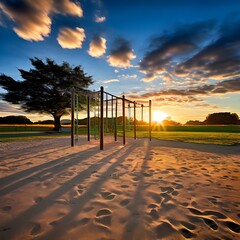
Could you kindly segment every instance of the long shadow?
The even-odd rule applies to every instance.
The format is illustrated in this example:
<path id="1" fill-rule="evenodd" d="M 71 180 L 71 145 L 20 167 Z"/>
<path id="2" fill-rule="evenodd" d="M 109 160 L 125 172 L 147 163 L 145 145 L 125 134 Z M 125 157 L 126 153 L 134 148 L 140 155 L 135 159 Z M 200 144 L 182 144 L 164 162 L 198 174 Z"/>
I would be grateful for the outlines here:
<path id="1" fill-rule="evenodd" d="M 82 209 L 84 205 L 89 201 L 89 198 L 93 197 L 96 191 L 106 180 L 118 164 L 124 161 L 125 157 L 132 151 L 133 147 L 134 146 L 128 147 L 121 148 L 113 153 L 105 157 L 96 164 L 91 165 L 89 168 L 81 172 L 77 175 L 71 179 L 63 183 L 59 188 L 55 190 L 46 197 L 39 203 L 31 207 L 24 212 L 19 215 L 14 219 L 6 223 L 4 228 L 10 231 L 0 232 L 0 234 L 5 234 L 2 236 L 8 237 L 9 240 L 11 237 L 16 236 L 26 223 L 28 221 L 48 208 L 54 203 L 54 201 L 63 195 L 71 189 L 68 188 L 76 184 L 82 183 L 86 179 L 91 176 L 92 173 L 97 171 L 101 169 L 104 165 L 108 163 L 122 151 L 126 152 L 118 158 L 118 161 L 114 162 L 101 177 L 95 182 L 91 186 L 86 193 L 81 196 L 77 201 L 77 204 L 74 204 L 75 208 L 58 222 L 58 228 L 53 230 L 45 236 L 42 237 L 45 239 L 59 239 L 55 236 L 60 236 L 66 227 L 71 228 L 71 222 L 79 213 Z M 10 232 L 12 228 L 14 232 Z"/>
<path id="2" fill-rule="evenodd" d="M 28 155 L 30 153 L 39 153 L 39 148 L 35 147 L 37 146 L 28 147 L 30 146 L 23 148 L 21 148 L 21 152 L 18 151 L 20 150 L 16 150 L 17 152 L 12 153 L 2 154 L 2 158 L 1 161 L 6 160 L 10 158 L 17 158 Z M 56 147 L 60 148 L 62 147 L 66 147 L 66 143 L 64 142 L 59 145 L 59 141 L 58 143 L 54 143 L 48 144 L 50 143 L 42 144 L 41 145 L 41 151 L 43 150 L 47 150 L 52 149 Z M 47 141 L 47 140 L 48 139 L 44 140 Z M 8 158 L 3 158 L 6 157 Z"/>
<path id="3" fill-rule="evenodd" d="M 79 157 L 79 153 L 72 154 L 43 164 L 29 169 L 24 170 L 15 174 L 8 176 L 4 177 L 6 178 L 1 179 L 0 186 L 1 187 L 8 185 L 8 186 L 0 190 L 0 197 L 2 197 L 7 194 L 25 185 L 39 180 L 43 181 L 53 177 L 54 174 L 58 174 L 60 171 L 64 170 L 69 167 L 73 166 L 85 160 L 90 157 L 91 157 L 92 154 L 96 152 L 97 147 L 94 147 L 81 152 L 84 154 L 84 157 Z M 9 186 L 10 183 L 16 181 L 18 181 L 10 185 Z M 34 172 L 38 172 L 34 174 L 33 175 Z"/>
<path id="4" fill-rule="evenodd" d="M 240 154 L 240 145 L 233 146 L 229 146 L 210 144 L 192 143 L 176 141 L 167 140 L 153 139 L 152 140 L 152 146 L 167 147 L 185 149 L 196 150 L 198 151 L 211 153 L 224 154 Z"/>
<path id="5" fill-rule="evenodd" d="M 128 221 L 125 226 L 122 238 L 124 240 L 129 239 L 145 239 L 142 230 L 144 231 L 144 229 L 141 229 L 141 232 L 136 232 L 141 223 L 141 226 L 144 226 L 144 220 L 142 214 L 141 216 L 141 211 L 142 207 L 141 206 L 144 200 L 143 196 L 144 184 L 144 174 L 149 160 L 150 152 L 150 144 L 146 139 L 146 147 L 144 159 L 141 168 L 141 170 L 139 174 L 139 179 L 137 187 L 132 200 L 131 203 L 127 207 L 130 212 L 129 220 Z"/>
<path id="6" fill-rule="evenodd" d="M 93 198 L 96 193 L 98 192 L 101 187 L 109 178 L 113 172 L 116 167 L 121 164 L 130 153 L 136 148 L 138 143 L 136 142 L 134 143 L 128 147 L 122 148 L 126 151 L 118 157 L 114 157 L 117 159 L 101 176 L 93 183 L 92 184 L 84 194 L 74 202 L 75 204 L 73 209 L 64 217 L 60 220 L 59 221 L 56 228 L 42 236 L 37 239 L 39 239 L 43 240 L 56 239 L 56 240 L 63 236 L 63 234 L 67 232 L 73 228 L 76 227 L 76 222 L 75 224 L 74 220 L 78 214 L 82 211 L 85 205 L 85 204 L 89 202 L 89 199 Z M 102 166 L 111 160 L 113 156 L 120 152 L 122 150 L 117 150 L 112 156 L 108 156 L 106 159 L 102 161 L 101 166 Z"/>
<path id="7" fill-rule="evenodd" d="M 45 152 L 40 154 L 29 156 L 31 157 L 22 158 L 18 160 L 9 162 L 9 161 L 8 162 L 7 164 L 12 164 L 24 161 L 30 159 L 38 157 L 42 157 L 52 153 L 56 153 L 56 152 L 64 150 L 69 149 L 69 147 L 59 147 L 59 149 L 54 149 L 56 150 Z M 5 160 L 10 160 L 9 159 L 10 158 L 5 159 L 1 159 L 4 161 Z M 41 153 L 43 151 L 45 151 L 41 149 Z"/>

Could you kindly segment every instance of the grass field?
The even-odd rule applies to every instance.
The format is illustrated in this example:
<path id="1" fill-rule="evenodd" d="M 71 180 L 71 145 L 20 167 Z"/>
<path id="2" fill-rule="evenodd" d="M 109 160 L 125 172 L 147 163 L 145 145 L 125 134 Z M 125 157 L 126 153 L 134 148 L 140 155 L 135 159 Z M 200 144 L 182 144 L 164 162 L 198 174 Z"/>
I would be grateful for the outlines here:
<path id="1" fill-rule="evenodd" d="M 160 126 L 156 126 L 152 125 L 152 138 L 156 138 L 165 140 L 169 140 L 200 143 L 210 144 L 231 145 L 235 145 L 240 144 L 240 126 L 168 126 L 164 127 Z M 59 133 L 54 133 L 52 130 L 54 125 L 41 125 L 38 124 L 34 125 L 0 125 L 0 142 L 13 141 L 20 141 L 33 140 L 37 139 L 58 137 L 65 136 L 70 136 L 70 126 L 64 126 L 63 131 Z M 137 126 L 137 138 L 147 138 L 149 133 L 147 126 Z M 126 137 L 133 137 L 133 126 L 126 126 Z M 79 126 L 79 135 L 83 135 L 87 134 L 87 130 L 86 126 Z M 118 135 L 122 137 L 122 126 L 118 126 Z M 94 128 L 91 129 L 91 134 L 94 135 Z M 96 134 L 98 134 L 98 129 L 96 129 Z"/>

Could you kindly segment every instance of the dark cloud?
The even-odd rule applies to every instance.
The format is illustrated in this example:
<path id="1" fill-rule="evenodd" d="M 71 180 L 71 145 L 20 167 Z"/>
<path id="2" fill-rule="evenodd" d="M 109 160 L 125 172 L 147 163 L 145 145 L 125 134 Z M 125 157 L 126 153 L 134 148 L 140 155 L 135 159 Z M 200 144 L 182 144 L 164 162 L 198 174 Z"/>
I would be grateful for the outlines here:
<path id="1" fill-rule="evenodd" d="M 107 60 L 110 65 L 114 67 L 118 67 L 122 68 L 131 67 L 131 60 L 137 57 L 134 54 L 130 44 L 127 40 L 120 38 L 114 42 L 114 46 L 113 49 L 110 50 L 110 55 L 108 56 L 108 60 Z"/>
<path id="2" fill-rule="evenodd" d="M 202 95 L 209 96 L 215 94 L 220 94 L 233 93 L 240 92 L 240 78 L 237 79 L 229 80 L 222 81 L 215 84 L 207 84 L 199 86 L 182 89 L 169 89 L 152 92 L 146 93 L 141 95 L 133 94 L 128 95 L 128 98 L 137 99 L 155 98 L 159 97 L 170 96 L 186 96 L 190 97 L 194 100 L 193 96 L 197 96 Z"/>
<path id="3" fill-rule="evenodd" d="M 240 67 L 239 69 L 240 61 L 240 27 L 239 23 L 232 23 L 232 25 L 226 24 L 220 28 L 217 39 L 195 55 L 191 58 L 184 62 L 177 65 L 175 70 L 175 74 L 182 76 L 186 76 L 193 75 L 200 77 L 210 78 L 218 80 L 223 79 L 227 79 L 240 76 Z"/>
<path id="4" fill-rule="evenodd" d="M 171 33 L 165 33 L 158 37 L 153 39 L 150 45 L 151 51 L 147 52 L 145 56 L 139 64 L 140 69 L 146 76 L 143 80 L 147 82 L 155 79 L 157 74 L 165 73 L 169 71 L 173 65 L 174 61 L 179 61 L 179 59 L 189 57 L 200 48 L 202 41 L 206 39 L 210 32 L 214 29 L 215 23 L 214 21 L 208 21 L 206 22 L 197 23 L 190 25 L 185 25 L 179 28 L 175 31 Z"/>

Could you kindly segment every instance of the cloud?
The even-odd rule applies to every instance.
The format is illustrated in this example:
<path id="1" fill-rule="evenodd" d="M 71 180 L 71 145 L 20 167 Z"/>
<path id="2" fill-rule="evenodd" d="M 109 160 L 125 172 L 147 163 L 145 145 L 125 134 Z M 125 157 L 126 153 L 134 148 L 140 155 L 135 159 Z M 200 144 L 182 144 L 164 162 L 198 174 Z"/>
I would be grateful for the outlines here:
<path id="1" fill-rule="evenodd" d="M 139 64 L 140 71 L 146 75 L 142 80 L 146 82 L 150 82 L 157 78 L 159 74 L 163 74 L 167 72 L 171 71 L 174 66 L 180 60 L 188 57 L 195 53 L 200 47 L 203 40 L 206 40 L 206 38 L 213 29 L 216 24 L 212 21 L 197 23 L 190 25 L 185 25 L 177 29 L 171 33 L 166 33 L 156 38 L 152 39 L 151 43 L 149 47 L 151 50 L 147 52 Z"/>
<path id="2" fill-rule="evenodd" d="M 101 23 L 105 21 L 106 19 L 106 17 L 105 16 L 101 16 L 95 15 L 95 17 L 94 21 L 98 23 Z"/>
<path id="3" fill-rule="evenodd" d="M 166 96 L 192 96 L 190 97 L 197 96 L 204 96 L 202 95 L 208 96 L 216 94 L 222 94 L 235 93 L 240 92 L 240 78 L 237 79 L 229 80 L 222 81 L 215 84 L 208 84 L 192 87 L 181 89 L 172 88 L 168 89 L 163 89 L 163 90 L 146 93 L 140 95 L 136 94 L 129 95 L 128 97 L 137 99 L 138 98 L 144 98 L 144 99 L 161 97 Z"/>
<path id="4" fill-rule="evenodd" d="M 88 52 L 90 56 L 95 57 L 97 58 L 103 56 L 106 51 L 106 39 L 98 36 L 95 36 L 91 42 L 90 41 L 90 46 Z"/>
<path id="5" fill-rule="evenodd" d="M 32 41 L 41 41 L 50 34 L 52 21 L 51 18 L 53 14 L 60 14 L 65 15 L 67 14 L 79 17 L 82 17 L 83 14 L 81 6 L 68 0 L 51 0 L 53 1 L 45 0 L 36 0 L 32 1 L 26 0 L 11 1 L 3 0 L 0 4 L 0 8 L 5 14 L 9 18 L 16 24 L 13 29 L 18 36 L 26 40 Z"/>
<path id="6" fill-rule="evenodd" d="M 118 76 L 125 79 L 137 79 L 138 75 L 137 77 L 137 74 L 133 74 L 131 75 L 127 74 L 123 74 Z"/>
<path id="7" fill-rule="evenodd" d="M 107 60 L 110 65 L 111 66 L 115 67 L 124 68 L 130 67 L 132 66 L 130 61 L 135 58 L 136 58 L 136 54 L 135 56 L 129 42 L 124 39 L 120 38 L 116 40 L 114 44 L 114 48 L 111 51 L 110 55 L 108 56 L 108 60 Z"/>
<path id="8" fill-rule="evenodd" d="M 230 79 L 240 76 L 240 71 L 239 67 L 240 63 L 240 54 L 239 50 L 240 46 L 240 31 L 239 22 L 237 23 L 232 23 L 231 26 L 225 26 L 220 29 L 218 34 L 218 38 L 185 62 L 183 62 L 176 66 L 175 73 L 180 76 L 190 76 L 195 75 L 195 77 L 199 77 L 209 78 L 217 80 Z"/>
<path id="9" fill-rule="evenodd" d="M 107 80 L 103 80 L 102 82 L 104 83 L 108 83 L 119 82 L 119 80 L 117 79 L 111 79 Z"/>
<path id="10" fill-rule="evenodd" d="M 83 17 L 83 11 L 81 7 L 79 2 L 72 2 L 69 0 L 54 0 L 53 3 L 53 11 L 57 13 L 59 13 L 65 15 L 69 14 L 70 15 L 81 17 Z"/>
<path id="11" fill-rule="evenodd" d="M 14 114 L 12 113 L 17 114 L 15 113 L 20 114 L 24 113 L 19 107 L 19 105 L 16 105 L 12 104 L 2 101 L 0 101 L 0 112 L 3 113 Z"/>
<path id="12" fill-rule="evenodd" d="M 84 29 L 78 27 L 74 29 L 66 28 L 61 28 L 58 36 L 57 39 L 58 43 L 62 46 L 60 47 L 70 49 L 82 48 L 82 44 L 85 39 L 86 36 L 85 35 Z"/>

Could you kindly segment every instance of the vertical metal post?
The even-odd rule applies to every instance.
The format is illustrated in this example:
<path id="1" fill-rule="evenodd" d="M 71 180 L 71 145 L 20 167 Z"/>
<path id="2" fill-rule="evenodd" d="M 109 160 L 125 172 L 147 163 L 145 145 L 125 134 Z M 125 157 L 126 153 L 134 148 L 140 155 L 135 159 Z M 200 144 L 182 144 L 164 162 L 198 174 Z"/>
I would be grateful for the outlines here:
<path id="1" fill-rule="evenodd" d="M 136 103 L 134 100 L 134 139 L 136 139 Z"/>
<path id="2" fill-rule="evenodd" d="M 126 126 L 125 111 L 125 97 L 123 94 L 122 99 L 122 108 L 123 122 L 123 145 L 125 145 L 126 141 Z"/>
<path id="3" fill-rule="evenodd" d="M 152 136 L 151 135 L 152 127 L 151 120 L 152 122 L 151 118 L 152 119 L 151 115 L 152 113 L 151 109 L 152 105 L 151 107 L 152 103 L 150 99 L 149 102 L 149 139 L 151 142 Z"/>
<path id="4" fill-rule="evenodd" d="M 103 105 L 104 99 L 104 89 L 102 86 L 100 89 L 100 150 L 103 150 L 104 142 L 104 138 L 103 140 L 104 136 L 104 103 Z"/>
<path id="5" fill-rule="evenodd" d="M 94 135 L 95 141 L 97 137 L 96 136 L 96 92 L 94 95 Z"/>
<path id="6" fill-rule="evenodd" d="M 75 102 L 76 106 L 76 129 L 75 127 L 76 131 L 76 142 L 78 142 L 78 95 L 76 95 L 76 100 L 75 98 L 76 104 Z"/>
<path id="7" fill-rule="evenodd" d="M 71 147 L 75 146 L 74 145 L 74 139 L 75 127 L 74 129 L 75 122 L 75 118 L 74 114 L 75 108 L 75 90 L 76 89 L 72 88 L 71 99 Z"/>
<path id="8" fill-rule="evenodd" d="M 91 97 L 87 96 L 87 137 L 88 141 L 90 141 L 90 137 L 91 125 L 90 110 L 90 98 Z"/>
<path id="9" fill-rule="evenodd" d="M 111 132 L 112 134 L 114 127 L 113 129 L 114 121 L 114 115 L 113 108 L 114 102 L 113 101 L 113 97 L 112 95 L 111 104 Z"/>
<path id="10" fill-rule="evenodd" d="M 141 120 L 143 123 L 143 113 L 144 105 L 142 103 L 141 108 Z"/>
<path id="11" fill-rule="evenodd" d="M 115 126 L 114 133 L 115 141 L 117 141 L 117 135 L 118 121 L 118 113 L 117 115 L 118 109 L 118 100 L 116 97 L 115 110 Z"/>
<path id="12" fill-rule="evenodd" d="M 106 92 L 106 128 L 105 129 L 107 133 L 109 132 L 108 129 L 108 95 Z"/>

